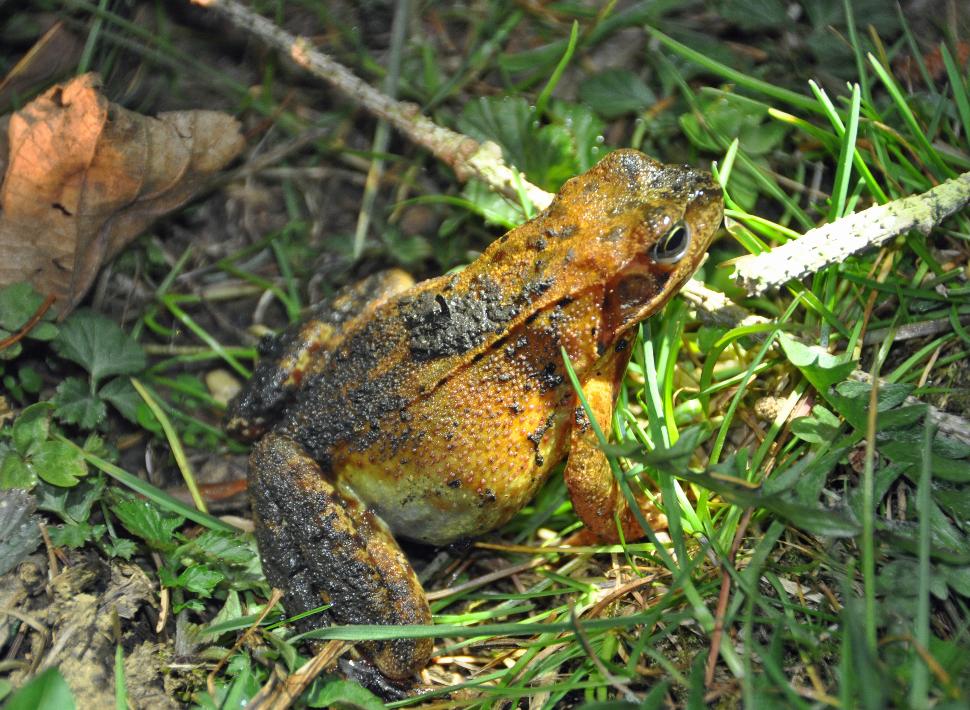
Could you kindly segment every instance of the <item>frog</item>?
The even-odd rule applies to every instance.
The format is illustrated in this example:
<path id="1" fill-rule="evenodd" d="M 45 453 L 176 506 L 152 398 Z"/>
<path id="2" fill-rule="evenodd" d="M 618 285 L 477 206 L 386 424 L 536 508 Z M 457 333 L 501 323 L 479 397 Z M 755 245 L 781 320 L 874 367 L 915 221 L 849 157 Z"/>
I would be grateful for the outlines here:
<path id="1" fill-rule="evenodd" d="M 643 537 L 640 521 L 663 526 L 663 515 L 638 498 L 635 512 L 620 489 L 589 418 L 608 431 L 639 323 L 660 310 L 698 268 L 723 218 L 722 190 L 709 173 L 683 165 L 664 164 L 632 148 L 609 152 L 590 170 L 566 181 L 551 203 L 531 220 L 496 239 L 462 270 L 416 283 L 404 272 L 394 269 L 367 277 L 312 307 L 300 322 L 261 342 L 255 374 L 228 405 L 225 427 L 236 437 L 255 442 L 249 458 L 248 483 L 257 542 L 267 581 L 282 591 L 286 612 L 296 614 L 329 604 L 327 611 L 298 621 L 305 629 L 327 624 L 426 625 L 433 620 L 423 588 L 397 540 L 401 538 L 438 547 L 469 540 L 501 526 L 528 503 L 560 463 L 572 506 L 593 539 L 606 543 Z M 403 683 L 428 664 L 434 647 L 429 637 L 365 641 L 357 646 L 386 678 Z M 564 352 L 585 398 L 585 406 L 567 374 Z"/>

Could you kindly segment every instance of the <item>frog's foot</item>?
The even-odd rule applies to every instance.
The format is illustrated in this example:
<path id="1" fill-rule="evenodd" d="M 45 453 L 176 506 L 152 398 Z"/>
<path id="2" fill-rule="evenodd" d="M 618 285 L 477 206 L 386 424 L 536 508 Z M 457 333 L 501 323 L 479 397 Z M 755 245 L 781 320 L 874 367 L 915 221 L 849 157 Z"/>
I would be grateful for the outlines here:
<path id="1" fill-rule="evenodd" d="M 249 490 L 252 498 L 257 538 L 268 581 L 285 592 L 284 604 L 290 614 L 300 613 L 330 602 L 329 615 L 338 623 L 394 625 L 429 624 L 432 618 L 425 594 L 412 568 L 385 525 L 349 491 L 338 491 L 308 454 L 296 441 L 272 432 L 255 445 L 251 456 Z M 427 664 L 433 647 L 432 639 L 394 639 L 360 644 L 381 672 L 393 679 L 405 679 Z M 310 626 L 324 625 L 318 617 L 308 617 Z"/>
<path id="2" fill-rule="evenodd" d="M 343 340 L 348 324 L 356 318 L 365 317 L 389 298 L 413 286 L 414 282 L 409 275 L 397 268 L 374 274 L 358 282 L 349 285 L 312 307 L 300 321 L 275 336 L 267 336 L 259 344 L 259 362 L 252 377 L 228 405 L 225 421 L 227 431 L 237 438 L 253 442 L 268 429 L 305 382 L 326 365 L 331 354 Z"/>
<path id="3" fill-rule="evenodd" d="M 586 527 L 584 541 L 594 540 L 605 543 L 617 543 L 620 539 L 614 513 L 618 515 L 624 541 L 641 539 L 645 533 L 635 513 L 630 507 L 617 482 L 605 455 L 599 446 L 595 432 L 588 420 L 584 409 L 580 405 L 576 411 L 576 424 L 572 429 L 569 454 L 563 477 L 570 494 L 574 509 Z M 601 429 L 608 432 L 614 405 L 614 377 L 593 377 L 583 385 L 583 393 Z M 649 503 L 638 498 L 637 503 L 644 518 L 653 530 L 666 528 L 666 517 Z"/>

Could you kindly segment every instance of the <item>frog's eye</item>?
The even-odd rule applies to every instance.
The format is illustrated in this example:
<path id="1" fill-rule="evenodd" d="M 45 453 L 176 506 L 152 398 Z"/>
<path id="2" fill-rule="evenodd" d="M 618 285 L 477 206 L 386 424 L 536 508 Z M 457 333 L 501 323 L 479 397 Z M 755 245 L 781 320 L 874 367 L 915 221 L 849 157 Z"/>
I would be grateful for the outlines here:
<path id="1" fill-rule="evenodd" d="M 677 262 L 687 253 L 691 240 L 691 231 L 688 225 L 680 220 L 658 240 L 651 250 L 651 257 L 655 262 L 663 264 L 672 264 Z"/>

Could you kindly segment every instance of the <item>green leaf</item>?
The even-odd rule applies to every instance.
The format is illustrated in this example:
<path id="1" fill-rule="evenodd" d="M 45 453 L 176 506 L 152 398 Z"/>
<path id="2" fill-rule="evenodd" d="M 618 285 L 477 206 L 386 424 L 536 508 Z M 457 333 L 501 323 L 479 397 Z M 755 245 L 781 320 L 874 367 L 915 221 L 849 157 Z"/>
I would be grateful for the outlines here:
<path id="1" fill-rule="evenodd" d="M 146 361 L 142 348 L 133 340 L 112 320 L 98 313 L 88 310 L 79 310 L 72 314 L 62 325 L 59 333 L 52 343 L 60 355 L 84 367 L 91 375 L 95 382 L 108 375 L 137 373 L 144 369 Z"/>
<path id="2" fill-rule="evenodd" d="M 784 332 L 780 332 L 778 336 L 781 345 L 789 361 L 802 372 L 819 393 L 824 395 L 832 385 L 845 380 L 855 367 L 855 361 L 844 362 L 840 357 L 832 355 L 822 350 L 809 347 L 796 340 Z"/>
<path id="3" fill-rule="evenodd" d="M 196 598 L 192 598 L 184 602 L 173 604 L 173 612 L 177 614 L 184 610 L 192 611 L 197 613 L 201 613 L 205 611 L 205 604 L 200 600 Z"/>
<path id="4" fill-rule="evenodd" d="M 84 480 L 76 486 L 71 488 L 66 488 L 55 486 L 42 482 L 38 484 L 34 492 L 38 502 L 38 508 L 55 513 L 66 523 L 71 524 L 82 522 L 88 519 L 92 507 L 96 501 L 100 499 L 105 487 L 105 479 L 99 475 Z"/>
<path id="5" fill-rule="evenodd" d="M 50 402 L 39 402 L 25 408 L 15 422 L 12 429 L 12 435 L 14 446 L 21 455 L 28 455 L 32 449 L 47 439 L 50 426 L 50 416 L 54 408 Z"/>
<path id="6" fill-rule="evenodd" d="M 12 450 L 7 450 L 4 455 L 0 456 L 0 489 L 19 489 L 29 490 L 35 486 L 38 480 L 35 472 L 23 459 L 18 453 Z"/>
<path id="7" fill-rule="evenodd" d="M 39 477 L 47 482 L 56 486 L 71 487 L 76 485 L 81 477 L 85 476 L 88 471 L 86 463 L 75 447 L 63 442 L 54 440 L 45 442 L 38 447 L 29 460 Z"/>
<path id="8" fill-rule="evenodd" d="M 74 698 L 66 682 L 57 669 L 52 667 L 39 674 L 25 685 L 12 697 L 4 704 L 4 710 L 74 710 L 76 706 Z"/>
<path id="9" fill-rule="evenodd" d="M 179 547 L 173 555 L 178 558 L 189 557 L 193 559 L 207 558 L 217 560 L 225 564 L 234 565 L 247 565 L 253 559 L 254 551 L 244 538 L 236 533 L 213 530 L 207 530 L 195 538 L 188 541 Z"/>
<path id="10" fill-rule="evenodd" d="M 137 414 L 138 406 L 142 401 L 128 378 L 119 377 L 110 380 L 99 390 L 98 396 L 114 405 L 123 416 L 133 423 L 137 423 Z"/>
<path id="11" fill-rule="evenodd" d="M 793 434 L 802 440 L 817 444 L 825 443 L 833 440 L 841 428 L 841 424 L 838 418 L 822 405 L 815 405 L 812 410 L 812 415 L 794 419 L 790 427 Z"/>
<path id="12" fill-rule="evenodd" d="M 654 93 L 639 76 L 626 69 L 608 69 L 585 79 L 580 85 L 579 92 L 581 100 L 601 116 L 607 119 L 612 119 L 630 113 L 637 113 L 656 103 L 656 97 Z"/>
<path id="13" fill-rule="evenodd" d="M 552 105 L 552 114 L 555 121 L 565 129 L 571 138 L 573 146 L 573 152 L 578 162 L 576 167 L 578 172 L 586 172 L 608 151 L 604 145 L 604 139 L 605 123 L 586 106 L 557 101 Z"/>
<path id="14" fill-rule="evenodd" d="M 62 421 L 69 424 L 75 424 L 86 429 L 93 429 L 106 417 L 106 408 L 104 402 L 92 394 L 88 383 L 76 377 L 68 377 L 59 384 L 52 400 L 56 408 L 56 416 Z"/>
<path id="15" fill-rule="evenodd" d="M 10 332 L 16 331 L 26 324 L 37 311 L 45 299 L 35 291 L 29 283 L 21 282 L 0 288 L 0 328 Z"/>
<path id="16" fill-rule="evenodd" d="M 0 339 L 7 337 L 24 326 L 34 315 L 45 300 L 27 283 L 18 283 L 0 288 Z M 50 340 L 57 332 L 57 328 L 49 321 L 52 315 L 49 310 L 40 322 L 35 324 L 25 337 L 37 340 Z M 0 360 L 12 360 L 22 353 L 22 344 L 18 341 L 0 351 Z"/>
<path id="17" fill-rule="evenodd" d="M 479 180 L 473 178 L 467 181 L 462 190 L 462 196 L 469 203 L 469 209 L 480 216 L 488 223 L 493 224 L 509 229 L 524 222 L 526 218 L 520 206 L 492 190 Z"/>
<path id="18" fill-rule="evenodd" d="M 198 595 L 206 598 L 210 596 L 215 588 L 224 578 L 223 574 L 204 565 L 195 565 L 188 568 L 179 575 L 175 586 L 181 587 Z"/>
<path id="19" fill-rule="evenodd" d="M 913 385 L 893 383 L 881 384 L 876 395 L 877 401 L 877 411 L 882 412 L 900 406 L 914 389 Z M 842 396 L 853 399 L 863 399 L 868 404 L 872 387 L 871 383 L 860 382 L 852 380 L 848 380 L 838 384 L 835 389 Z"/>
<path id="20" fill-rule="evenodd" d="M 103 543 L 102 548 L 107 555 L 114 557 L 119 557 L 129 561 L 137 550 L 137 546 L 132 540 L 124 538 L 115 538 Z"/>
<path id="21" fill-rule="evenodd" d="M 386 706 L 379 698 L 355 682 L 347 680 L 334 680 L 309 694 L 307 706 L 317 708 L 336 708 L 340 710 L 382 710 Z"/>
<path id="22" fill-rule="evenodd" d="M 52 544 L 56 547 L 68 547 L 74 549 L 78 549 L 84 546 L 87 542 L 98 539 L 106 533 L 106 526 L 102 524 L 92 525 L 86 522 L 74 524 L 65 524 L 48 528 Z"/>
<path id="23" fill-rule="evenodd" d="M 960 594 L 964 596 L 970 596 L 970 566 L 952 567 L 944 565 L 937 566 L 937 571 L 947 584 Z"/>
<path id="24" fill-rule="evenodd" d="M 534 110 L 523 98 L 483 98 L 466 104 L 458 121 L 459 129 L 481 141 L 492 140 L 500 146 L 507 161 L 526 173 L 533 182 L 546 189 L 555 190 L 567 179 L 577 173 L 576 164 L 572 154 L 571 137 L 561 125 L 540 125 Z"/>
<path id="25" fill-rule="evenodd" d="M 18 370 L 18 380 L 25 391 L 32 394 L 37 394 L 43 385 L 43 380 L 37 370 L 32 367 L 26 366 L 21 366 Z"/>
<path id="26" fill-rule="evenodd" d="M 119 499 L 111 505 L 111 509 L 119 519 L 126 529 L 136 536 L 146 541 L 150 546 L 164 550 L 171 550 L 177 545 L 173 534 L 185 521 L 185 517 L 162 511 L 150 501 L 138 499 L 115 489 L 115 497 Z"/>

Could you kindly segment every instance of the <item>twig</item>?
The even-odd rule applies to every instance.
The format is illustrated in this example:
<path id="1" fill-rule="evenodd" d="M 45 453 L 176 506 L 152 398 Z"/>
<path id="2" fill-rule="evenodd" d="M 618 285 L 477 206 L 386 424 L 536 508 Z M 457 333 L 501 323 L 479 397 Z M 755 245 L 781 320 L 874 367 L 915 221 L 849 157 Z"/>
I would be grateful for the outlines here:
<path id="1" fill-rule="evenodd" d="M 372 87 L 327 55 L 313 48 L 308 39 L 288 33 L 235 0 L 191 0 L 196 4 L 216 10 L 241 29 L 257 36 L 267 44 L 288 54 L 292 60 L 314 75 L 319 77 L 378 118 L 383 119 L 411 140 L 431 151 L 436 157 L 452 167 L 462 181 L 474 176 L 507 196 L 516 197 L 520 186 L 533 204 L 541 209 L 548 205 L 553 196 L 528 182 L 522 174 L 503 163 L 499 146 L 489 142 L 480 144 L 474 139 L 438 125 L 423 115 L 415 104 L 393 100 Z"/>
<path id="2" fill-rule="evenodd" d="M 762 254 L 745 256 L 735 261 L 735 276 L 750 295 L 759 295 L 770 289 L 814 273 L 829 265 L 840 263 L 850 256 L 871 247 L 878 246 L 895 237 L 913 229 L 926 233 L 945 219 L 970 203 L 970 173 L 965 173 L 923 193 L 899 199 L 884 205 L 877 205 L 849 215 L 837 221 L 808 231 L 801 237 Z"/>
<path id="3" fill-rule="evenodd" d="M 276 678 L 272 677 L 253 699 L 249 703 L 248 707 L 252 710 L 287 710 L 317 676 L 351 646 L 347 642 L 335 640 L 327 642 L 319 652 L 302 666 L 278 683 Z"/>

